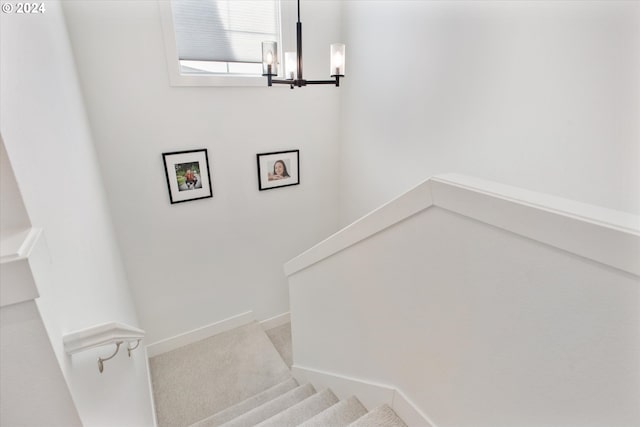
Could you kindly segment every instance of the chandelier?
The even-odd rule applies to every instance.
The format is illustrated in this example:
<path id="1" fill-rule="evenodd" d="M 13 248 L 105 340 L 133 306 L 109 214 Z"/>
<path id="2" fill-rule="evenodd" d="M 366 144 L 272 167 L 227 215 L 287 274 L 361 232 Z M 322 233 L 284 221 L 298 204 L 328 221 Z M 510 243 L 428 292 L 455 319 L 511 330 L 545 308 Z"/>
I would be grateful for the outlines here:
<path id="1" fill-rule="evenodd" d="M 286 84 L 292 88 L 320 84 L 331 84 L 339 87 L 340 77 L 344 77 L 345 65 L 345 45 L 337 43 L 330 46 L 331 63 L 330 68 L 330 76 L 334 79 L 328 80 L 306 80 L 303 78 L 302 53 L 302 25 L 300 21 L 300 0 L 297 0 L 297 14 L 298 20 L 296 26 L 296 48 L 297 52 L 285 52 L 285 79 L 274 79 L 278 74 L 278 57 L 277 42 L 271 41 L 262 42 L 262 60 L 263 76 L 267 77 L 268 86 L 270 87 L 274 84 Z"/>

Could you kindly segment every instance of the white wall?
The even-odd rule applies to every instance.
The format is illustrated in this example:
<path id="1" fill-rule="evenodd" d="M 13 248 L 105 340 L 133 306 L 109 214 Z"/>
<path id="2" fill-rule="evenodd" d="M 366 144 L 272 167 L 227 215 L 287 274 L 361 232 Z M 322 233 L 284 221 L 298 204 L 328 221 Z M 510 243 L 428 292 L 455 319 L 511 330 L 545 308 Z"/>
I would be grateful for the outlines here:
<path id="1" fill-rule="evenodd" d="M 62 339 L 64 333 L 109 321 L 139 325 L 115 239 L 98 164 L 85 112 L 64 20 L 59 2 L 48 1 L 42 14 L 25 15 L 2 13 L 0 56 L 1 123 L 0 130 L 28 216 L 35 227 L 42 227 L 51 264 L 39 266 L 34 273 L 40 295 L 37 304 L 83 424 L 87 426 L 145 426 L 153 424 L 144 356 L 137 354 L 130 360 L 120 354 L 101 376 L 98 371 L 96 361 L 98 355 L 107 356 L 113 349 L 105 348 L 70 357 L 64 353 Z"/>
<path id="2" fill-rule="evenodd" d="M 442 172 L 459 172 L 627 212 L 640 213 L 640 24 L 640 2 L 510 1 L 506 2 L 390 1 L 343 1 L 343 30 L 347 51 L 347 77 L 341 92 L 342 123 L 341 140 L 341 223 L 348 223 L 428 177 Z"/>
<path id="3" fill-rule="evenodd" d="M 285 87 L 170 87 L 158 4 L 154 1 L 68 1 L 64 3 L 69 30 L 120 246 L 142 324 L 152 342 L 252 310 L 260 320 L 288 311 L 288 293 L 282 263 L 333 232 L 337 226 L 338 89 L 328 86 L 291 90 Z M 170 205 L 161 153 L 198 148 L 208 149 L 214 198 Z M 337 39 L 340 7 L 337 2 L 303 2 L 305 76 L 310 79 L 327 77 L 329 44 Z M 256 153 L 299 148 L 302 180 L 299 186 L 260 192 L 257 185 Z"/>
<path id="4" fill-rule="evenodd" d="M 2 194 L 2 203 L 0 203 L 0 232 L 4 233 L 13 230 L 19 230 L 28 228 L 31 226 L 28 215 L 21 196 L 18 187 L 6 150 L 4 143 L 0 134 L 0 194 Z"/>
<path id="5" fill-rule="evenodd" d="M 632 427 L 640 423 L 640 365 L 640 280 L 638 276 L 516 234 L 501 227 L 527 230 L 532 235 L 554 240 L 559 227 L 570 231 L 560 239 L 580 248 L 585 235 L 597 253 L 601 243 L 622 230 L 608 225 L 589 233 L 579 233 L 598 223 L 588 216 L 555 215 L 554 209 L 534 208 L 526 200 L 511 207 L 510 200 L 481 193 L 460 197 L 456 186 L 452 192 L 421 191 L 374 214 L 318 246 L 317 250 L 287 265 L 297 266 L 290 278 L 294 366 L 396 387 L 438 426 L 475 427 L 537 426 Z M 386 224 L 385 215 L 415 207 L 424 195 L 432 193 L 435 205 L 368 237 L 362 232 L 369 225 Z M 638 217 L 634 218 L 634 231 L 625 231 L 629 254 L 638 254 Z M 495 225 L 438 207 L 443 200 Z M 525 224 L 513 220 L 513 211 L 528 219 Z M 336 253 L 316 263 L 316 254 Z M 347 248 L 335 253 L 336 246 L 351 241 Z M 308 265 L 298 270 L 305 257 Z M 636 257 L 634 271 L 639 271 Z"/>
<path id="6" fill-rule="evenodd" d="M 2 198 L 0 205 L 0 340 L 0 425 L 40 426 L 54 424 L 68 426 L 80 426 L 81 422 L 39 312 L 33 298 L 38 296 L 30 267 L 36 262 L 32 244 L 26 251 L 24 238 L 16 239 L 16 235 L 24 236 L 30 230 L 31 226 L 4 143 L 0 134 L 0 194 Z M 32 254 L 27 261 L 18 257 Z"/>
<path id="7" fill-rule="evenodd" d="M 6 426 L 82 426 L 81 422 L 42 321 L 35 303 L 32 300 L 0 307 L 0 338 L 2 342 L 0 349 L 1 362 L 0 367 L 0 422 Z"/>

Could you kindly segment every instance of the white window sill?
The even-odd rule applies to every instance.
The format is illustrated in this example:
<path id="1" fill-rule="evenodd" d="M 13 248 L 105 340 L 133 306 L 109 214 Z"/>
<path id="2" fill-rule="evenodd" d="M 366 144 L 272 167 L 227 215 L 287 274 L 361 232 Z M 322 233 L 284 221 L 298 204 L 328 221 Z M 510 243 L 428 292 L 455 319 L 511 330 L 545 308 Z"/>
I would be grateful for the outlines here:
<path id="1" fill-rule="evenodd" d="M 253 87 L 262 86 L 267 87 L 267 78 L 259 76 L 216 75 L 197 75 L 181 74 L 178 72 L 170 73 L 170 82 L 171 86 L 181 87 L 186 86 L 224 86 L 247 87 Z"/>

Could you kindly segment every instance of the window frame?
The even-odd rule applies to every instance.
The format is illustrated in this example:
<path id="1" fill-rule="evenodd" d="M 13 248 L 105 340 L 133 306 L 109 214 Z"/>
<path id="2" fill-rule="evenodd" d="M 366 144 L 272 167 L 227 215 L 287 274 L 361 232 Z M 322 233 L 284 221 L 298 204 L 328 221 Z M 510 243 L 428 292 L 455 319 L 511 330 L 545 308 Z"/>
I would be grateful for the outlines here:
<path id="1" fill-rule="evenodd" d="M 171 86 L 231 86 L 244 87 L 267 86 L 266 77 L 251 75 L 223 74 L 182 74 L 180 62 L 178 56 L 173 16 L 171 5 L 171 0 L 157 0 L 159 6 L 169 79 Z M 295 51 L 295 38 L 293 32 L 290 28 L 293 24 L 287 26 L 287 23 L 295 23 L 296 16 L 295 1 L 280 0 L 280 32 L 281 40 L 279 44 L 279 77 L 284 76 L 283 51 Z"/>

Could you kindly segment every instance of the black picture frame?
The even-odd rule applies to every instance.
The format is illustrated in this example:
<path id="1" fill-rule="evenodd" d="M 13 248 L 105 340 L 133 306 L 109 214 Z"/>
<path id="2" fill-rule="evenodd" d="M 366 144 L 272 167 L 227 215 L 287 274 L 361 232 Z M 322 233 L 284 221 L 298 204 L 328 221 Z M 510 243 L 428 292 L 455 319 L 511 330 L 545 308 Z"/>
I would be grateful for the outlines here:
<path id="1" fill-rule="evenodd" d="M 299 150 L 287 150 L 274 152 L 260 153 L 256 154 L 258 179 L 258 189 L 261 191 L 292 186 L 300 184 L 300 175 Z M 282 171 L 282 174 L 278 175 L 277 171 Z"/>
<path id="2" fill-rule="evenodd" d="M 170 202 L 173 204 L 213 197 L 212 187 L 210 175 L 210 169 L 207 149 L 190 150 L 162 153 L 163 160 Z"/>

